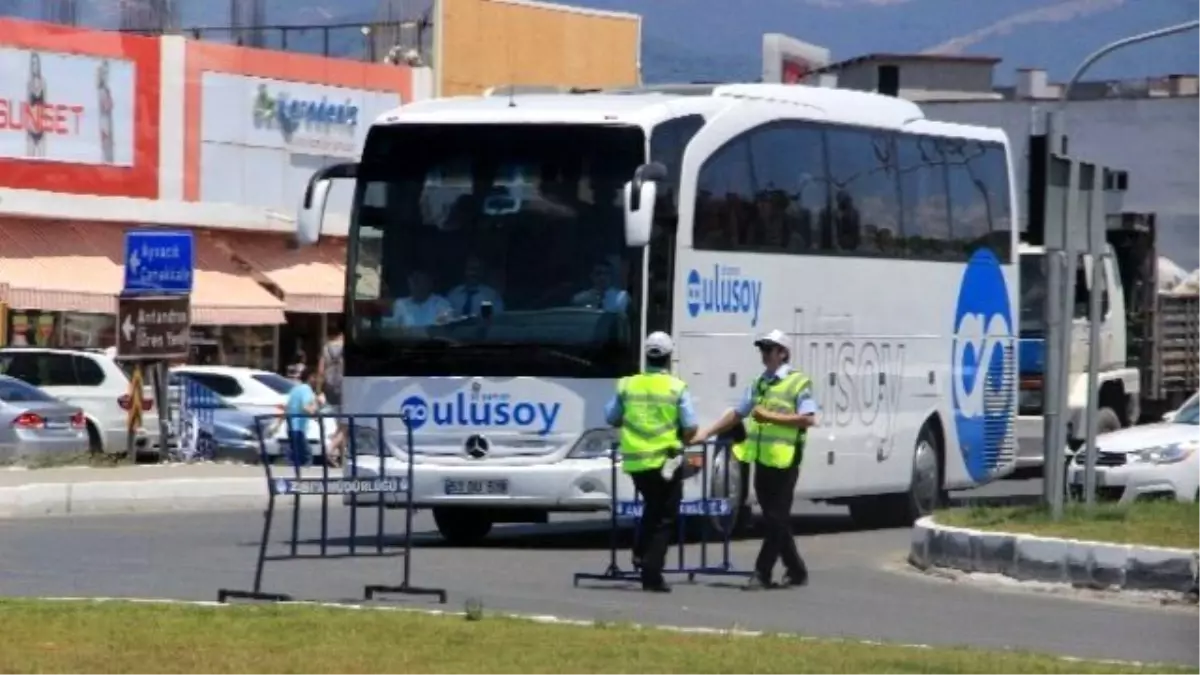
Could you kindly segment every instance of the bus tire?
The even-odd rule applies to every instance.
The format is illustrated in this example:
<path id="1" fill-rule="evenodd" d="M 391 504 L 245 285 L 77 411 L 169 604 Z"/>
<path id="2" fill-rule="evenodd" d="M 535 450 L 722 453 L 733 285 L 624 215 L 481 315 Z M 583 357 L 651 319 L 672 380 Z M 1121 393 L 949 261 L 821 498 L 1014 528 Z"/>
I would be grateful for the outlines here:
<path id="1" fill-rule="evenodd" d="M 928 422 L 918 435 L 914 449 L 910 487 L 906 492 L 865 497 L 852 500 L 849 504 L 851 516 L 855 523 L 864 527 L 909 527 L 918 519 L 931 513 L 943 499 L 941 468 L 941 449 L 937 436 Z"/>
<path id="2" fill-rule="evenodd" d="M 732 538 L 745 532 L 749 526 L 753 515 L 752 508 L 747 504 L 749 492 L 752 468 L 750 464 L 737 460 L 728 447 L 723 447 L 719 455 L 714 458 L 714 465 L 709 477 L 710 482 L 709 493 L 713 498 L 724 498 L 728 500 L 732 511 L 731 515 L 723 516 L 712 516 L 706 519 L 709 531 L 719 538 L 727 537 Z M 728 490 L 726 489 L 725 471 L 729 471 Z"/>
<path id="3" fill-rule="evenodd" d="M 469 546 L 479 544 L 490 532 L 494 524 L 484 510 L 476 508 L 450 507 L 436 507 L 432 509 L 434 520 L 439 532 L 448 543 L 458 546 Z"/>

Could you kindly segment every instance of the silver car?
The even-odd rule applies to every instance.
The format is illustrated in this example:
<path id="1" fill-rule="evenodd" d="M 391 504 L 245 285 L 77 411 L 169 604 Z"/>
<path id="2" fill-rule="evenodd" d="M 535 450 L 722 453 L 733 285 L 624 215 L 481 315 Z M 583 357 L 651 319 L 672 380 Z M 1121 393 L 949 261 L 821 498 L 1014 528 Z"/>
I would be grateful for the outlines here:
<path id="1" fill-rule="evenodd" d="M 44 459 L 53 455 L 66 456 L 86 453 L 89 445 L 85 416 L 80 408 L 68 404 L 21 380 L 0 374 L 0 462 L 37 458 Z"/>

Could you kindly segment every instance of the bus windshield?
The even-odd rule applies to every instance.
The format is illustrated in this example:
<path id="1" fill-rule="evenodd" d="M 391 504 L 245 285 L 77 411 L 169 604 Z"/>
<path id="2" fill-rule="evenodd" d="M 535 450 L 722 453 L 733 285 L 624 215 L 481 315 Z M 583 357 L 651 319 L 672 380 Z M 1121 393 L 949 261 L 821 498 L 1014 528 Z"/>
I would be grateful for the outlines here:
<path id="1" fill-rule="evenodd" d="M 351 229 L 347 375 L 617 377 L 636 369 L 640 310 L 641 251 L 625 247 L 621 188 L 645 157 L 645 139 L 640 127 L 594 125 L 407 124 L 375 127 L 368 135 L 359 171 Z"/>

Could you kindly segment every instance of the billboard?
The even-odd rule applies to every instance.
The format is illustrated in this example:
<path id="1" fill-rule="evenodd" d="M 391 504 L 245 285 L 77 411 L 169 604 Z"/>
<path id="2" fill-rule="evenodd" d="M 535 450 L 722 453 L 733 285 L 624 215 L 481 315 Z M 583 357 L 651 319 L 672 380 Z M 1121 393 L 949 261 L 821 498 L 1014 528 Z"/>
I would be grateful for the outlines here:
<path id="1" fill-rule="evenodd" d="M 831 53 L 829 49 L 815 45 L 778 33 L 764 34 L 762 42 L 763 52 L 763 63 L 762 82 L 767 83 L 796 84 L 804 82 L 808 75 L 830 64 L 831 60 Z"/>
<path id="2" fill-rule="evenodd" d="M 185 61 L 184 150 L 184 198 L 188 201 L 227 203 L 291 212 L 295 207 L 312 172 L 330 163 L 358 157 L 371 123 L 381 114 L 411 100 L 412 70 L 404 66 L 331 59 L 308 55 L 188 41 Z M 330 197 L 330 213 L 347 213 L 351 186 L 338 183 Z"/>
<path id="3" fill-rule="evenodd" d="M 160 48 L 157 39 L 0 18 L 0 187 L 104 196 L 158 197 Z"/>
<path id="4" fill-rule="evenodd" d="M 55 161 L 82 164 L 132 166 L 134 158 L 133 144 L 135 75 L 133 64 L 126 60 L 4 47 L 0 47 L 0 157 L 40 161 Z"/>
<path id="5" fill-rule="evenodd" d="M 435 64 L 438 96 L 477 95 L 491 87 L 510 85 L 545 85 L 593 88 L 635 86 L 640 84 L 641 19 L 638 15 L 524 0 L 438 0 L 435 9 Z"/>

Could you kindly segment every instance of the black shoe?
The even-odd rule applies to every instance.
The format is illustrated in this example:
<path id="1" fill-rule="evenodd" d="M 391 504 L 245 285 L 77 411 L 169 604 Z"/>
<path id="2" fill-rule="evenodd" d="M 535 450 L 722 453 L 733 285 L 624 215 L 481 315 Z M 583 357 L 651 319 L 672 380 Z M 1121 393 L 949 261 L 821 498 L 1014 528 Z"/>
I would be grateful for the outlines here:
<path id="1" fill-rule="evenodd" d="M 643 581 L 642 588 L 644 592 L 659 593 L 670 593 L 672 590 L 670 586 L 663 580 L 659 580 L 651 582 Z"/>
<path id="2" fill-rule="evenodd" d="M 764 590 L 772 588 L 774 586 L 769 577 L 765 577 L 755 572 L 747 581 L 742 590 L 751 591 Z"/>
<path id="3" fill-rule="evenodd" d="M 780 588 L 802 587 L 808 585 L 808 575 L 807 571 L 801 571 L 796 573 L 786 573 L 783 577 L 780 584 Z"/>

